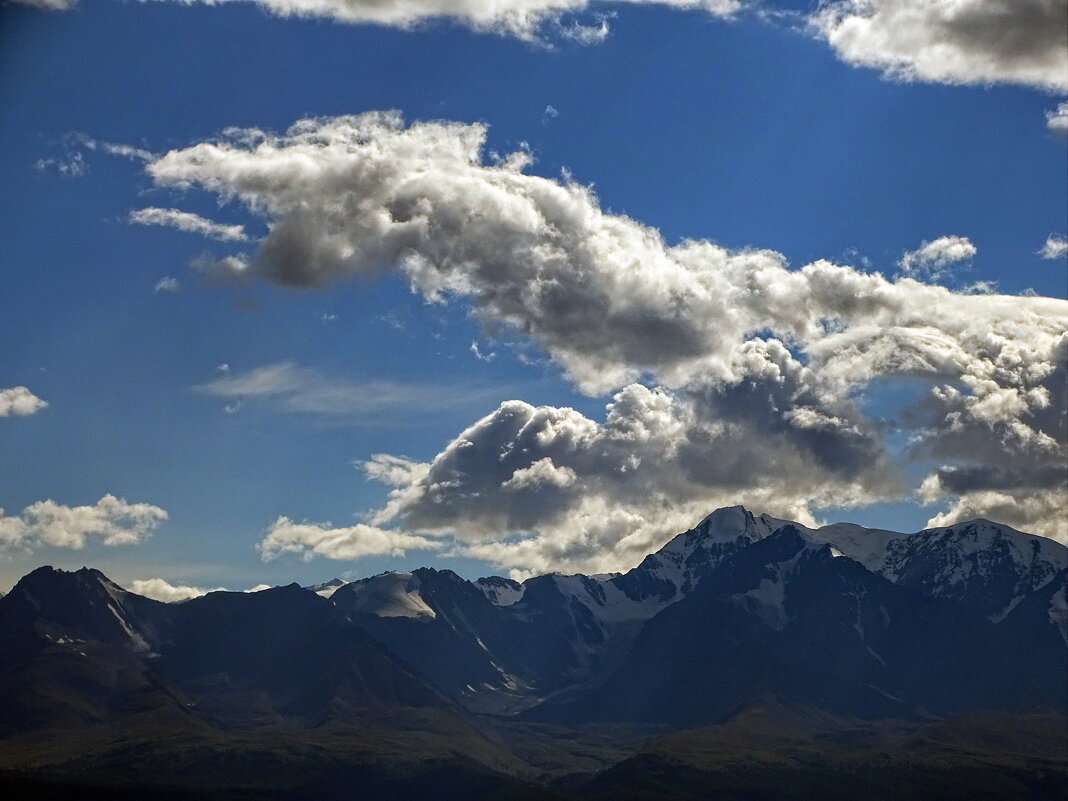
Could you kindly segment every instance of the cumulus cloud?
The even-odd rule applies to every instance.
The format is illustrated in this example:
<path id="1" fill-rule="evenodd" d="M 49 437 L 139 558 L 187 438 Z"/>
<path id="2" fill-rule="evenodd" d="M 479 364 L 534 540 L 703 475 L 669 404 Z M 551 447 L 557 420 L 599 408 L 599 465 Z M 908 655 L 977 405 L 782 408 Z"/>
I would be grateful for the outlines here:
<path id="1" fill-rule="evenodd" d="M 12 388 L 0 389 L 0 418 L 12 416 L 27 416 L 32 415 L 48 407 L 48 403 L 37 396 L 24 386 L 17 386 Z"/>
<path id="2" fill-rule="evenodd" d="M 876 68 L 893 78 L 953 84 L 1015 83 L 1053 91 L 1068 90 L 1068 39 L 1063 35 L 1068 17 L 1067 0 L 837 0 L 821 5 L 810 17 L 811 29 L 828 42 L 840 59 L 852 64 Z"/>
<path id="3" fill-rule="evenodd" d="M 1068 138 L 1068 102 L 1062 102 L 1057 107 L 1046 113 L 1047 127 L 1052 133 L 1058 136 Z"/>
<path id="4" fill-rule="evenodd" d="M 81 550 L 91 537 L 108 546 L 139 544 L 168 517 L 167 512 L 159 507 L 144 503 L 129 503 L 108 493 L 93 505 L 70 507 L 49 500 L 39 501 L 24 508 L 19 516 L 6 516 L 0 509 L 0 545 L 32 548 L 43 545 Z"/>
<path id="5" fill-rule="evenodd" d="M 268 561 L 284 553 L 295 553 L 307 560 L 317 555 L 336 560 L 352 560 L 375 555 L 403 556 L 407 550 L 435 549 L 441 544 L 425 537 L 359 523 L 348 527 L 333 527 L 330 523 L 295 522 L 288 517 L 280 516 L 265 530 L 257 547 L 263 560 Z"/>
<path id="6" fill-rule="evenodd" d="M 129 221 L 136 224 L 154 226 L 170 227 L 185 232 L 198 234 L 208 238 L 223 241 L 244 241 L 248 239 L 242 225 L 218 223 L 196 214 L 179 210 L 154 207 L 148 207 L 132 211 L 129 216 Z"/>
<path id="7" fill-rule="evenodd" d="M 657 230 L 622 215 L 606 213 L 586 185 L 528 174 L 525 154 L 486 160 L 484 126 L 444 122 L 405 123 L 396 112 L 375 112 L 353 116 L 299 121 L 282 135 L 246 130 L 165 154 L 145 166 L 157 186 L 206 190 L 221 200 L 237 202 L 262 219 L 268 232 L 251 254 L 222 257 L 217 268 L 295 288 L 327 287 L 347 278 L 396 269 L 427 302 L 463 302 L 490 338 L 526 338 L 542 349 L 583 393 L 612 396 L 600 420 L 566 409 L 507 401 L 465 430 L 429 462 L 370 460 L 367 474 L 392 486 L 387 504 L 369 523 L 460 539 L 469 552 L 518 570 L 619 568 L 673 530 L 717 504 L 740 502 L 806 522 L 821 505 L 857 505 L 908 494 L 903 462 L 936 463 L 931 471 L 976 468 L 1004 458 L 1008 466 L 1024 466 L 1036 457 L 1065 459 L 1064 396 L 1055 391 L 1068 322 L 1068 303 L 1056 299 L 955 291 L 902 274 L 896 280 L 820 260 L 793 270 L 781 254 L 766 250 L 730 250 L 702 239 L 668 244 Z M 894 424 L 911 428 L 908 453 L 889 451 L 882 422 L 863 415 L 860 400 L 872 382 L 887 376 L 914 376 L 928 381 L 932 393 Z M 907 256 L 902 271 L 927 277 L 976 252 L 965 237 L 943 237 Z M 243 377 L 223 394 L 252 397 L 300 391 L 294 365 Z M 1000 490 L 1022 501 L 1062 485 L 1045 472 L 1043 481 Z M 941 485 L 943 504 L 984 488 Z"/>
<path id="8" fill-rule="evenodd" d="M 201 596 L 210 592 L 225 591 L 223 587 L 208 589 L 185 585 L 174 585 L 163 579 L 158 577 L 142 580 L 132 580 L 130 590 L 139 595 L 167 603 L 177 602 Z"/>
<path id="9" fill-rule="evenodd" d="M 1068 254 L 1068 237 L 1058 234 L 1051 234 L 1047 239 L 1039 253 L 1043 259 L 1059 259 Z"/>
<path id="10" fill-rule="evenodd" d="M 946 511 L 932 517 L 927 523 L 928 527 L 946 526 L 980 517 L 994 520 L 1028 532 L 1049 537 L 1068 545 L 1068 521 L 1065 517 L 1065 492 L 1063 488 L 1059 488 L 1020 495 L 990 490 L 982 490 L 965 493 Z"/>
<path id="11" fill-rule="evenodd" d="M 937 281 L 946 277 L 954 265 L 971 259 L 977 254 L 977 249 L 967 237 L 950 235 L 923 242 L 920 248 L 904 254 L 898 263 L 903 274 L 923 281 Z"/>
<path id="12" fill-rule="evenodd" d="M 600 42 L 607 34 L 606 14 L 595 14 L 593 24 L 585 23 L 575 17 L 598 7 L 610 5 L 636 4 L 698 10 L 720 17 L 730 17 L 741 9 L 744 0 L 612 0 L 606 3 L 594 0 L 461 0 L 249 0 L 271 13 L 283 17 L 303 17 L 326 18 L 347 23 L 369 23 L 408 29 L 433 20 L 448 20 L 479 31 L 510 35 L 529 41 L 540 40 L 547 31 L 586 44 Z M 12 0 L 24 4 L 52 10 L 68 10 L 76 5 L 77 0 Z M 175 0 L 183 4 L 218 5 L 228 0 Z"/>

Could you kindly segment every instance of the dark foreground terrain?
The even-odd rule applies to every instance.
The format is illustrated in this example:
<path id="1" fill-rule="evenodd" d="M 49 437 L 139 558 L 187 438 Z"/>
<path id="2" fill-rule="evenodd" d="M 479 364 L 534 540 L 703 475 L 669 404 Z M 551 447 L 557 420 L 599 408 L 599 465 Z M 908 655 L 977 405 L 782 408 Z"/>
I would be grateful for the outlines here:
<path id="1" fill-rule="evenodd" d="M 432 753 L 390 751 L 353 733 L 265 731 L 256 736 L 226 736 L 162 743 L 154 736 L 140 743 L 126 736 L 110 742 L 80 743 L 57 732 L 55 742 L 37 741 L 50 755 L 42 762 L 22 751 L 30 770 L 9 769 L 0 774 L 0 788 L 5 799 L 68 799 L 229 801 L 349 798 L 487 799 L 835 799 L 1062 799 L 1068 796 L 1065 720 L 1061 714 L 979 715 L 936 721 L 841 721 L 769 708 L 749 710 L 726 724 L 635 740 L 635 732 L 582 731 L 497 724 L 497 734 L 518 759 L 494 766 L 468 758 L 459 743 L 451 753 L 444 742 Z M 65 760 L 51 761 L 62 748 Z"/>
<path id="2" fill-rule="evenodd" d="M 0 600 L 0 795 L 5 799 L 248 799 L 399 798 L 426 799 L 1068 799 L 1068 649 L 1065 644 L 1065 548 L 985 521 L 905 535 L 838 526 L 815 530 L 729 508 L 718 511 L 624 575 L 537 577 L 521 584 L 497 577 L 471 583 L 448 571 L 422 570 L 307 588 L 292 585 L 254 593 L 217 593 L 170 605 L 127 592 L 96 570 L 37 569 Z"/>

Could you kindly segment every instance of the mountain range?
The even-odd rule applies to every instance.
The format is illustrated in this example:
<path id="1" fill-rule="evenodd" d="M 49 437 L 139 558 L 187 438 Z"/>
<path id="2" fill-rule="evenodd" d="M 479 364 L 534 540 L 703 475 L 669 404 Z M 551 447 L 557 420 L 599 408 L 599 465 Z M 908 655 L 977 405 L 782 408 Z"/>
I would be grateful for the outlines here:
<path id="1" fill-rule="evenodd" d="M 1058 543 L 982 519 L 908 534 L 838 524 L 815 529 L 734 507 L 717 510 L 623 574 L 464 579 L 452 571 L 427 568 L 305 587 L 294 584 L 250 593 L 216 592 L 167 605 L 127 591 L 93 568 L 69 573 L 44 566 L 22 578 L 0 604 L 0 786 L 39 799 L 42 786 L 56 797 L 311 798 L 335 791 L 435 798 L 795 797 L 781 788 L 820 787 L 825 797 L 847 797 L 860 786 L 877 795 L 891 782 L 912 782 L 912 797 L 953 798 L 981 789 L 991 797 L 1021 798 L 1068 791 L 1065 724 L 1068 707 L 1068 637 L 1065 599 L 1068 551 Z M 965 766 L 979 784 L 941 782 Z"/>

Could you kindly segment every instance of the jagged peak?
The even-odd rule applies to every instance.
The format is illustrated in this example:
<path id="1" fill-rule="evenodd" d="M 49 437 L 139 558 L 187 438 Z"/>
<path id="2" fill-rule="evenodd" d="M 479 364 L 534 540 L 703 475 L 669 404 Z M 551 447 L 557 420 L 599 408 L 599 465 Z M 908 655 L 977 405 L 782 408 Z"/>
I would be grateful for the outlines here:
<path id="1" fill-rule="evenodd" d="M 513 605 L 522 599 L 525 592 L 524 585 L 512 579 L 499 576 L 490 576 L 477 579 L 474 584 L 486 597 L 494 605 L 503 607 Z"/>
<path id="2" fill-rule="evenodd" d="M 964 520 L 946 526 L 927 528 L 908 536 L 908 540 L 925 539 L 947 539 L 958 542 L 974 536 L 976 547 L 988 547 L 996 540 L 1011 542 L 1011 547 L 1040 551 L 1045 557 L 1062 567 L 1068 564 L 1068 546 L 1049 538 L 1020 531 L 1008 525 L 983 518 Z"/>
<path id="3" fill-rule="evenodd" d="M 486 586 L 503 586 L 517 589 L 521 587 L 521 583 L 513 579 L 495 575 L 477 578 L 475 583 Z"/>
<path id="4" fill-rule="evenodd" d="M 112 594 L 116 592 L 126 595 L 127 591 L 107 577 L 104 573 L 97 569 L 84 566 L 77 570 L 69 571 L 49 565 L 45 565 L 35 569 L 21 578 L 12 589 L 12 593 L 20 587 L 24 589 L 30 586 L 50 583 L 59 586 L 70 586 L 71 581 L 98 585 Z"/>

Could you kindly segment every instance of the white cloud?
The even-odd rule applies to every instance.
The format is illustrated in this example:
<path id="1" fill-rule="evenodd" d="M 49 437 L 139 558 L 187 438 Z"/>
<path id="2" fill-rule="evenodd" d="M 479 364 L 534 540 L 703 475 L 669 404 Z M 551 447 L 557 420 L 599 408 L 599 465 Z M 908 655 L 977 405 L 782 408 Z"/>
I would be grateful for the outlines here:
<path id="1" fill-rule="evenodd" d="M 731 17 L 743 6 L 743 0 L 615 0 L 607 3 L 596 0 L 428 0 L 250 0 L 271 13 L 282 16 L 327 18 L 346 23 L 370 23 L 408 29 L 433 20 L 449 20 L 479 31 L 510 35 L 529 41 L 539 40 L 548 28 L 555 28 L 557 34 L 586 44 L 601 41 L 607 34 L 605 14 L 596 14 L 592 25 L 570 19 L 600 6 L 623 4 L 652 5 L 683 9 L 702 10 L 715 16 Z M 75 7 L 77 0 L 12 0 L 25 4 L 53 10 L 64 10 Z M 200 3 L 211 6 L 219 5 L 228 0 L 174 0 L 185 5 Z"/>
<path id="2" fill-rule="evenodd" d="M 82 177 L 90 172 L 89 166 L 81 152 L 73 151 L 59 157 L 48 157 L 38 159 L 34 164 L 35 169 L 42 172 L 49 170 L 54 170 L 64 177 L 71 178 Z"/>
<path id="3" fill-rule="evenodd" d="M 1058 234 L 1050 234 L 1039 253 L 1043 259 L 1059 259 L 1064 257 L 1068 252 L 1068 237 Z"/>
<path id="4" fill-rule="evenodd" d="M 341 421 L 380 422 L 413 412 L 463 408 L 499 399 L 503 390 L 499 387 L 429 385 L 369 379 L 363 380 L 330 377 L 317 370 L 286 361 L 269 364 L 240 373 L 225 371 L 219 376 L 194 388 L 199 392 L 228 401 L 233 413 L 247 405 L 255 405 L 268 411 L 315 416 Z"/>
<path id="5" fill-rule="evenodd" d="M 74 145 L 79 146 L 91 151 L 101 151 L 105 153 L 136 161 L 146 162 L 155 158 L 157 154 L 142 148 L 123 143 L 116 143 L 100 140 L 83 133 L 74 133 L 66 137 L 66 141 Z"/>
<path id="6" fill-rule="evenodd" d="M 169 227 L 185 232 L 198 234 L 208 238 L 223 241 L 248 241 L 242 225 L 231 225 L 218 223 L 193 213 L 172 209 L 149 207 L 132 211 L 129 216 L 130 222 L 142 225 Z"/>
<path id="7" fill-rule="evenodd" d="M 702 516 L 702 510 L 733 500 L 796 519 L 812 520 L 809 504 L 832 501 L 862 503 L 899 494 L 901 489 L 887 470 L 871 431 L 865 429 L 843 403 L 839 416 L 814 412 L 799 422 L 771 411 L 797 393 L 800 404 L 813 400 L 800 386 L 804 371 L 781 346 L 768 345 L 767 354 L 789 377 L 757 379 L 715 389 L 670 392 L 632 384 L 616 394 L 601 424 L 574 410 L 509 401 L 465 430 L 428 464 L 403 462 L 408 475 L 383 469 L 381 456 L 367 466 L 369 475 L 393 486 L 387 506 L 370 522 L 384 524 L 399 520 L 414 530 L 455 537 L 472 554 L 520 570 L 609 570 L 624 568 L 658 545 L 664 535 Z M 519 539 L 502 541 L 501 532 L 523 532 Z"/>
<path id="8" fill-rule="evenodd" d="M 77 0 L 9 0 L 17 4 L 25 5 L 50 11 L 63 11 L 71 9 L 77 4 Z"/>
<path id="9" fill-rule="evenodd" d="M 948 510 L 930 518 L 926 525 L 930 527 L 946 526 L 980 517 L 995 520 L 1038 535 L 1045 536 L 1068 545 L 1068 518 L 1064 515 L 1065 501 L 1063 487 L 1028 494 L 1023 496 L 992 490 L 969 492 L 955 499 Z"/>
<path id="10" fill-rule="evenodd" d="M 202 596 L 212 592 L 230 592 L 226 587 L 203 588 L 189 585 L 173 584 L 164 579 L 158 577 L 154 578 L 131 581 L 129 589 L 134 593 L 166 603 L 178 602 Z M 274 588 L 272 585 L 262 583 L 243 591 L 248 594 Z"/>
<path id="11" fill-rule="evenodd" d="M 328 523 L 295 522 L 281 515 L 266 529 L 257 547 L 264 561 L 270 560 L 284 553 L 297 553 L 307 560 L 316 555 L 337 560 L 352 560 L 375 555 L 403 556 L 407 550 L 433 549 L 440 547 L 440 543 L 424 537 L 362 524 L 345 527 L 334 527 Z"/>
<path id="12" fill-rule="evenodd" d="M 139 595 L 167 603 L 186 600 L 204 595 L 210 592 L 225 591 L 224 587 L 219 587 L 208 589 L 185 585 L 173 585 L 160 577 L 141 580 L 132 580 L 130 590 Z"/>
<path id="13" fill-rule="evenodd" d="M 37 396 L 24 386 L 17 386 L 12 388 L 0 389 L 0 418 L 12 416 L 27 416 L 32 415 L 48 407 L 48 403 Z"/>
<path id="14" fill-rule="evenodd" d="M 170 276 L 164 276 L 158 280 L 154 287 L 154 293 L 177 293 L 181 291 L 181 284 L 178 278 Z"/>
<path id="15" fill-rule="evenodd" d="M 951 290 L 903 276 L 896 280 L 820 260 L 792 270 L 780 253 L 764 250 L 730 250 L 701 239 L 669 245 L 656 229 L 601 209 L 589 187 L 528 174 L 529 158 L 484 159 L 485 126 L 443 122 L 405 124 L 396 112 L 299 121 L 284 135 L 248 131 L 173 151 L 146 165 L 158 187 L 199 188 L 245 206 L 270 232 L 238 266 L 246 276 L 298 288 L 331 286 L 341 279 L 393 268 L 428 302 L 465 302 L 490 338 L 525 337 L 544 350 L 582 392 L 615 396 L 599 421 L 569 410 L 507 401 L 463 432 L 429 463 L 407 463 L 408 478 L 398 481 L 398 464 L 373 461 L 368 473 L 393 485 L 387 506 L 369 522 L 459 538 L 472 551 L 516 569 L 612 568 L 712 505 L 741 502 L 804 521 L 817 506 L 861 504 L 909 494 L 900 462 L 933 460 L 956 470 L 946 498 L 993 489 L 1022 499 L 1061 485 L 1050 472 L 1030 470 L 1026 483 L 972 469 L 1001 461 L 1015 468 L 1054 464 L 1067 455 L 1063 415 L 1068 402 L 1058 388 L 1068 335 L 1068 303 L 1056 299 Z M 888 452 L 881 421 L 867 419 L 856 402 L 871 382 L 888 375 L 925 378 L 932 393 L 894 425 L 909 429 L 914 446 L 904 455 Z M 301 405 L 321 377 L 287 363 L 213 381 L 215 394 Z M 964 237 L 945 237 L 923 246 L 906 260 L 911 272 L 942 270 L 976 251 Z M 552 465 L 567 481 L 526 481 Z"/>
<path id="16" fill-rule="evenodd" d="M 91 537 L 98 538 L 104 545 L 113 546 L 139 544 L 168 517 L 167 512 L 159 507 L 143 503 L 130 503 L 107 493 L 94 505 L 70 507 L 48 500 L 37 502 L 23 509 L 20 517 L 6 517 L 0 509 L 0 544 L 32 548 L 43 545 L 81 550 Z"/>
<path id="17" fill-rule="evenodd" d="M 497 354 L 494 352 L 483 353 L 476 342 L 471 342 L 469 349 L 476 359 L 480 361 L 489 362 L 493 361 Z"/>
<path id="18" fill-rule="evenodd" d="M 889 76 L 902 79 L 953 84 L 1014 83 L 1057 91 L 1068 89 L 1068 40 L 1063 33 L 1068 12 L 1067 0 L 835 0 L 820 6 L 809 19 L 813 31 L 827 40 L 840 59 L 852 64 L 877 68 Z"/>
<path id="19" fill-rule="evenodd" d="M 1047 127 L 1053 134 L 1062 137 L 1068 137 L 1068 102 L 1062 102 L 1057 107 L 1046 113 Z"/>
<path id="20" fill-rule="evenodd" d="M 554 464 L 551 457 L 543 457 L 524 468 L 520 468 L 514 471 L 509 478 L 500 485 L 503 490 L 510 491 L 520 491 L 545 487 L 561 489 L 571 486 L 577 481 L 577 475 L 573 469 L 566 466 L 558 467 Z"/>
<path id="21" fill-rule="evenodd" d="M 977 254 L 977 249 L 967 237 L 950 235 L 923 242 L 919 249 L 905 253 L 899 261 L 899 265 L 903 274 L 923 281 L 936 281 L 947 276 L 952 266 L 960 262 L 969 260 Z"/>

